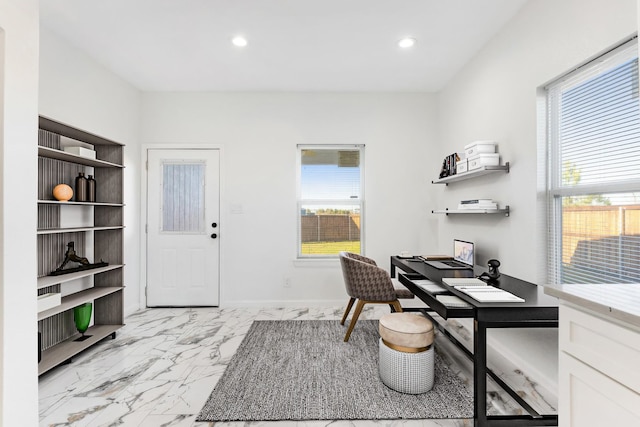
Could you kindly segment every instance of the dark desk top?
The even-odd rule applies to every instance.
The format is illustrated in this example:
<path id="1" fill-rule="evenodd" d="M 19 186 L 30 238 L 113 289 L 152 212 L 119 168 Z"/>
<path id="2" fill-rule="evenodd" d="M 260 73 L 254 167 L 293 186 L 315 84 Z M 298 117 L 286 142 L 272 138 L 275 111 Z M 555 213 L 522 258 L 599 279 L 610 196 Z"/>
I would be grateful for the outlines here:
<path id="1" fill-rule="evenodd" d="M 477 265 L 472 273 L 471 270 L 439 270 L 416 258 L 410 259 L 399 258 L 392 255 L 391 260 L 392 270 L 397 267 L 406 272 L 417 274 L 442 285 L 453 294 L 459 297 L 473 306 L 480 309 L 496 307 L 505 308 L 551 308 L 557 311 L 558 303 L 557 298 L 552 297 L 544 293 L 544 287 L 503 274 L 501 276 L 498 283 L 493 286 L 503 289 L 526 300 L 523 302 L 479 302 L 467 295 L 441 282 L 443 277 L 476 277 L 487 270 L 483 267 Z"/>
<path id="2" fill-rule="evenodd" d="M 419 274 L 426 277 L 435 282 L 440 283 L 443 277 L 454 277 L 459 278 L 474 277 L 474 272 L 470 269 L 448 270 L 440 270 L 429 265 L 419 258 L 400 258 L 392 255 L 391 260 L 392 267 L 396 266 L 404 271 Z"/>
<path id="3" fill-rule="evenodd" d="M 404 271 L 399 276 L 399 281 L 429 306 L 423 309 L 418 309 L 434 322 L 438 322 L 439 328 L 473 360 L 474 411 L 475 425 L 557 425 L 557 415 L 541 415 L 487 367 L 487 331 L 492 328 L 558 328 L 558 300 L 544 294 L 544 287 L 502 274 L 496 286 L 524 298 L 526 302 L 512 303 L 497 302 L 482 303 L 448 285 L 442 283 L 442 277 L 471 277 L 481 274 L 486 269 L 477 266 L 473 270 L 439 270 L 418 259 L 403 259 L 391 256 L 391 276 L 395 276 L 396 267 Z M 513 417 L 491 416 L 489 420 L 486 413 L 487 374 L 493 379 L 516 400 L 529 415 Z M 430 310 L 436 313 L 445 319 L 461 317 L 474 318 L 473 338 L 473 353 L 432 316 Z M 457 307 L 453 304 L 446 305 L 442 299 L 438 300 L 437 295 L 422 288 L 417 281 L 425 278 L 440 284 L 449 296 L 453 294 L 470 305 L 463 307 Z"/>

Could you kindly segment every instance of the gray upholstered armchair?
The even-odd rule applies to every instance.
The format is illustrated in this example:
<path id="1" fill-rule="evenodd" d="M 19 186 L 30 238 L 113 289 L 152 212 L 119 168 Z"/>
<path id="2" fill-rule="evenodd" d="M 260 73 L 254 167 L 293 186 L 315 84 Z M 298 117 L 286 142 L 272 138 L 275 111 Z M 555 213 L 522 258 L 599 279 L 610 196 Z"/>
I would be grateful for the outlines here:
<path id="1" fill-rule="evenodd" d="M 398 298 L 411 298 L 415 296 L 407 289 L 395 288 L 387 271 L 377 266 L 374 260 L 361 255 L 348 252 L 340 252 L 340 259 L 346 290 L 350 298 L 340 324 L 344 324 L 355 301 L 358 300 L 356 307 L 344 339 L 347 342 L 365 304 L 369 303 L 382 304 L 388 304 L 392 311 L 403 312 Z"/>

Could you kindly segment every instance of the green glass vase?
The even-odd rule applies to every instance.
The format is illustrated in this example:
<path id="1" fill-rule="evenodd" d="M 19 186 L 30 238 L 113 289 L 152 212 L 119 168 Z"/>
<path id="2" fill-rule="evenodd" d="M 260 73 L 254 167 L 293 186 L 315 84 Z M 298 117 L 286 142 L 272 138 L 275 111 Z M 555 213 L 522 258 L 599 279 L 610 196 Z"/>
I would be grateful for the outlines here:
<path id="1" fill-rule="evenodd" d="M 80 337 L 74 341 L 83 341 L 90 337 L 90 335 L 86 335 L 84 334 L 88 328 L 91 319 L 92 307 L 92 303 L 85 303 L 81 305 L 74 308 L 74 320 L 77 330 L 81 333 L 81 337 Z"/>

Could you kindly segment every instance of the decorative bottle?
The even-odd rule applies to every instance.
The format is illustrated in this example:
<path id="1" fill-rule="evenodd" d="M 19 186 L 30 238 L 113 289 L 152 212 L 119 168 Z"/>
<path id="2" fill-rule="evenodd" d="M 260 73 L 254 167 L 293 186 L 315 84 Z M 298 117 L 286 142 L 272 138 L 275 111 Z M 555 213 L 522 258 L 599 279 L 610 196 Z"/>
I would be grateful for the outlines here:
<path id="1" fill-rule="evenodd" d="M 87 201 L 90 202 L 95 202 L 96 200 L 96 182 L 93 176 L 89 174 L 87 182 L 88 185 L 87 190 Z"/>
<path id="2" fill-rule="evenodd" d="M 79 172 L 78 176 L 75 180 L 75 200 L 78 202 L 85 202 L 89 200 L 87 200 L 88 186 L 88 181 L 85 176 L 84 172 Z"/>

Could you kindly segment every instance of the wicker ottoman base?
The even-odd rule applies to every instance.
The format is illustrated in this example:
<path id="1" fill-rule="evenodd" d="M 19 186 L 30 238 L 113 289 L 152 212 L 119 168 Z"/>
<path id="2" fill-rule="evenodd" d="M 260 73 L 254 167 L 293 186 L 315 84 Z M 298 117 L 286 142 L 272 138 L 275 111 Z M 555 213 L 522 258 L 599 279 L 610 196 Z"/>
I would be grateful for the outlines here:
<path id="1" fill-rule="evenodd" d="M 382 381 L 386 386 L 401 393 L 414 394 L 424 393 L 432 389 L 434 382 L 434 349 L 432 345 L 428 350 L 417 353 L 408 353 L 397 351 L 388 347 L 379 338 L 379 374 Z"/>

